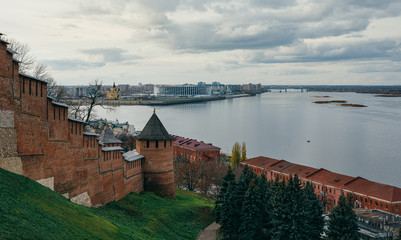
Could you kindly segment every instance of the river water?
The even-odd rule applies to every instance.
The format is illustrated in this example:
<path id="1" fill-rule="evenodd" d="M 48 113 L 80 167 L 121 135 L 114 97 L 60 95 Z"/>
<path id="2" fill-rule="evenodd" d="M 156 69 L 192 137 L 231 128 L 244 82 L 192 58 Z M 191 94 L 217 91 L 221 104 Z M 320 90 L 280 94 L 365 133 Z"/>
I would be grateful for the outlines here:
<path id="1" fill-rule="evenodd" d="M 202 103 L 165 106 L 158 106 L 156 112 L 169 133 L 195 139 L 201 140 L 222 148 L 222 152 L 230 152 L 235 141 L 246 142 L 248 157 L 265 156 L 289 161 L 317 168 L 325 168 L 332 171 L 352 176 L 359 176 L 375 181 L 401 187 L 401 98 L 393 97 L 375 97 L 371 94 L 302 92 L 296 90 L 285 92 L 271 92 L 255 96 Z M 127 121 L 135 126 L 136 130 L 142 130 L 153 112 L 153 107 L 147 106 L 121 106 L 114 108 L 112 112 L 102 109 L 97 109 L 97 116 L 111 120 Z M 368 105 L 364 108 L 343 107 L 332 104 L 316 104 L 312 102 L 322 100 L 344 100 L 350 103 Z M 324 95 L 331 96 L 323 99 L 312 97 Z"/>

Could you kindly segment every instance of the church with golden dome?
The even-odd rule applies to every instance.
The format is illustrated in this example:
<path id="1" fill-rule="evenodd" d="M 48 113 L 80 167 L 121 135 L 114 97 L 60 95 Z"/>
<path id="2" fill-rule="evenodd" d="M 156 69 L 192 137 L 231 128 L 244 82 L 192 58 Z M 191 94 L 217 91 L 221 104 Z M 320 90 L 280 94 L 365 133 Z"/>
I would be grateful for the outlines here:
<path id="1" fill-rule="evenodd" d="M 120 99 L 121 95 L 120 89 L 116 88 L 115 83 L 113 83 L 113 87 L 108 90 L 106 97 L 107 100 L 116 100 Z"/>

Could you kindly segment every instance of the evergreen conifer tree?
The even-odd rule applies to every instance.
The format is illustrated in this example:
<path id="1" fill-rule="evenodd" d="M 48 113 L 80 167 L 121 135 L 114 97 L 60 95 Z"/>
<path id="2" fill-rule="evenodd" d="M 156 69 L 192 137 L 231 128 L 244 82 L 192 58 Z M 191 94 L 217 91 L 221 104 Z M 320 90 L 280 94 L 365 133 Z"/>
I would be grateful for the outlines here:
<path id="1" fill-rule="evenodd" d="M 290 214 L 289 201 L 287 198 L 285 187 L 285 183 L 276 178 L 272 184 L 271 189 L 272 190 L 271 201 L 270 200 L 271 206 L 270 212 L 271 220 L 272 225 L 270 233 L 272 239 L 281 240 L 286 240 L 288 235 L 287 234 L 289 226 L 290 218 Z"/>
<path id="2" fill-rule="evenodd" d="M 308 230 L 307 228 L 309 224 L 308 219 L 307 204 L 303 189 L 302 188 L 301 183 L 297 175 L 290 176 L 290 177 L 285 189 L 286 193 L 286 197 L 289 202 L 290 203 L 286 205 L 289 207 L 290 217 L 289 228 L 287 232 L 289 239 L 297 240 L 308 239 Z"/>
<path id="3" fill-rule="evenodd" d="M 326 233 L 328 237 L 325 239 L 334 240 L 355 240 L 359 239 L 358 227 L 357 223 L 357 219 L 352 207 L 347 201 L 346 197 L 342 194 L 339 199 L 338 204 L 332 211 L 329 216 L 329 220 L 327 226 L 328 228 Z"/>
<path id="4" fill-rule="evenodd" d="M 215 206 L 214 210 L 215 220 L 217 223 L 220 223 L 221 215 L 221 210 L 222 206 L 224 203 L 225 196 L 227 192 L 228 187 L 232 184 L 235 183 L 235 176 L 231 168 L 229 168 L 222 182 L 222 186 L 218 194 L 217 198 L 215 202 Z"/>
<path id="5" fill-rule="evenodd" d="M 263 230 L 265 237 L 264 239 L 270 239 L 271 225 L 271 219 L 270 212 L 271 206 L 270 199 L 271 195 L 270 182 L 267 181 L 266 176 L 262 173 L 260 177 L 259 179 L 258 177 L 258 184 L 259 190 L 262 200 L 263 203 L 260 210 L 262 214 L 262 222 Z"/>
<path id="6" fill-rule="evenodd" d="M 307 226 L 307 230 L 306 232 L 308 236 L 307 239 L 311 239 L 312 240 L 317 239 L 321 239 L 321 233 L 323 233 L 324 221 L 324 219 L 322 215 L 323 213 L 323 208 L 320 202 L 316 196 L 314 192 L 314 190 L 313 185 L 309 182 L 307 182 L 303 189 L 304 189 L 304 192 L 306 200 L 306 211 L 307 223 L 306 228 Z"/>
<path id="7" fill-rule="evenodd" d="M 271 235 L 272 239 L 277 239 L 281 240 L 288 239 L 292 240 L 315 239 L 319 239 L 322 228 L 322 222 L 320 222 L 311 215 L 314 209 L 317 215 L 319 214 L 319 205 L 311 206 L 312 200 L 311 196 L 307 197 L 306 191 L 302 186 L 300 181 L 297 175 L 294 176 L 290 176 L 286 183 L 279 182 L 277 178 L 273 184 L 273 191 L 271 199 L 271 216 L 272 226 Z M 316 221 L 319 225 L 317 226 L 312 226 Z M 312 203 L 316 204 L 319 202 L 314 202 Z M 312 233 L 311 230 L 315 230 Z M 321 215 L 320 218 L 322 220 Z"/>
<path id="8" fill-rule="evenodd" d="M 257 177 L 253 171 L 248 168 L 250 167 L 246 164 L 243 168 L 243 169 L 238 180 L 239 184 L 241 181 L 245 187 L 245 188 L 244 195 L 250 183 L 253 179 L 257 178 Z"/>
<path id="9" fill-rule="evenodd" d="M 227 210 L 228 214 L 229 215 L 223 217 L 221 214 L 221 219 L 225 218 L 225 220 L 220 223 L 230 226 L 231 230 L 222 235 L 232 237 L 226 239 L 238 239 L 239 235 L 239 230 L 241 223 L 241 216 L 244 199 L 246 193 L 250 184 L 257 176 L 253 172 L 253 171 L 249 169 L 248 165 L 245 165 L 237 182 L 233 188 L 229 188 L 229 195 L 226 201 L 230 201 L 224 205 L 232 209 Z M 230 219 L 227 219 L 227 216 L 229 216 Z"/>
<path id="10" fill-rule="evenodd" d="M 256 240 L 260 240 L 264 239 L 263 230 L 263 213 L 261 210 L 263 207 L 262 193 L 257 183 L 257 179 L 253 179 L 250 184 L 248 189 L 245 195 L 242 210 L 241 220 L 241 224 L 239 230 L 239 236 L 238 234 L 240 240 L 246 240 L 251 239 Z"/>
<path id="11" fill-rule="evenodd" d="M 220 232 L 222 235 L 222 239 L 225 240 L 238 239 L 238 232 L 241 221 L 241 215 L 243 200 L 243 196 L 239 196 L 239 191 L 238 184 L 234 183 L 229 186 L 225 195 L 223 204 L 220 211 Z"/>

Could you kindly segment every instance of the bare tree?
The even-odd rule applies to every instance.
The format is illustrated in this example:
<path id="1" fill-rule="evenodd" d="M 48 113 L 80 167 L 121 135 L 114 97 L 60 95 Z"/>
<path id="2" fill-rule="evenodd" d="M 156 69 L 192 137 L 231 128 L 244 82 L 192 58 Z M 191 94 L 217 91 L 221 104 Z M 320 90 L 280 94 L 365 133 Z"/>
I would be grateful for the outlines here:
<path id="1" fill-rule="evenodd" d="M 22 43 L 13 38 L 6 38 L 5 41 L 6 41 L 10 44 L 8 44 L 8 48 L 15 52 L 13 55 L 15 59 L 21 62 L 20 65 L 19 69 L 21 73 L 27 73 L 31 70 L 32 70 L 36 61 L 36 58 L 32 55 L 30 51 L 30 47 L 26 43 Z"/>
<path id="2" fill-rule="evenodd" d="M 48 70 L 47 65 L 38 63 L 37 64 L 36 57 L 31 54 L 30 48 L 28 44 L 20 42 L 13 38 L 4 39 L 9 43 L 8 48 L 14 52 L 13 57 L 17 60 L 21 62 L 19 66 L 19 72 L 26 74 L 30 74 L 34 77 L 42 80 L 47 82 L 47 95 L 53 97 L 58 98 L 56 90 L 57 89 L 56 82 Z"/>
<path id="3" fill-rule="evenodd" d="M 55 91 L 54 89 L 55 94 L 54 97 L 56 101 L 61 101 L 63 97 L 65 97 L 67 95 L 67 91 L 65 87 L 63 86 L 59 86 L 55 85 Z"/>
<path id="4" fill-rule="evenodd" d="M 197 188 L 200 181 L 203 178 L 204 174 L 204 162 L 202 161 L 196 161 L 192 162 L 187 159 L 183 157 L 179 156 L 174 160 L 175 176 L 176 185 L 179 187 L 183 187 L 189 190 L 189 191 L 193 191 Z"/>
<path id="5" fill-rule="evenodd" d="M 224 157 L 209 161 L 190 161 L 182 156 L 178 156 L 174 161 L 174 165 L 175 179 L 177 187 L 183 187 L 191 191 L 197 190 L 206 195 L 209 195 L 215 198 L 221 186 L 222 179 L 229 166 Z"/>
<path id="6" fill-rule="evenodd" d="M 74 103 L 69 104 L 69 116 L 70 118 L 82 120 L 86 118 L 86 113 L 87 113 L 86 109 L 87 107 L 85 101 L 82 99 L 77 100 L 79 101 L 74 101 Z"/>
<path id="7" fill-rule="evenodd" d="M 58 96 L 58 87 L 56 84 L 56 82 L 50 73 L 49 73 L 47 65 L 43 64 L 37 63 L 34 68 L 33 71 L 33 75 L 34 77 L 42 80 L 47 82 L 47 95 L 56 98 L 56 99 L 61 97 Z"/>
<path id="8" fill-rule="evenodd" d="M 101 89 L 102 89 L 102 85 L 101 81 L 97 80 L 94 80 L 89 86 L 88 93 L 86 97 L 85 97 L 88 101 L 89 102 L 89 106 L 87 112 L 85 122 L 88 122 L 90 118 L 95 106 L 99 106 L 104 107 L 104 103 Z"/>
<path id="9" fill-rule="evenodd" d="M 99 106 L 106 109 L 102 92 L 102 83 L 98 80 L 94 80 L 88 87 L 86 95 L 81 96 L 76 100 L 72 102 L 69 102 L 70 108 L 70 117 L 82 120 L 89 123 L 89 120 L 93 119 L 95 115 L 94 111 L 96 106 Z"/>

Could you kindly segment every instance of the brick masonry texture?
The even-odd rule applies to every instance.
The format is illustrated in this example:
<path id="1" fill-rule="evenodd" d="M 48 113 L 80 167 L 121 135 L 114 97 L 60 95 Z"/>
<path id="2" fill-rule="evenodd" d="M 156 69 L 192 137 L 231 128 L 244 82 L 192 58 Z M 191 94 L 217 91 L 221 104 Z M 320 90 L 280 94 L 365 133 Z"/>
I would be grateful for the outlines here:
<path id="1" fill-rule="evenodd" d="M 145 161 L 143 165 L 144 177 L 144 187 L 146 191 L 151 191 L 161 196 L 171 198 L 175 198 L 174 178 L 173 165 L 173 150 L 172 141 L 168 141 L 165 148 L 163 144 L 159 143 L 157 148 L 156 145 L 156 141 L 149 141 L 149 147 L 146 141 L 136 140 L 137 152 L 145 156 Z"/>
<path id="2" fill-rule="evenodd" d="M 30 77 L 18 74 L 18 63 L 14 61 L 11 53 L 7 52 L 7 45 L 0 41 L 0 167 L 35 180 L 42 184 L 67 197 L 72 201 L 87 206 L 97 206 L 105 204 L 111 201 L 117 201 L 132 192 L 142 192 L 144 188 L 143 165 L 148 157 L 156 168 L 163 171 L 172 169 L 172 154 L 164 149 L 144 153 L 145 158 L 133 164 L 127 170 L 127 163 L 119 150 L 108 152 L 101 151 L 103 147 L 95 136 L 87 136 L 83 134 L 84 124 L 78 121 L 68 119 L 68 108 L 53 103 L 53 100 L 47 97 L 47 88 L 46 83 Z M 148 188 L 170 196 L 174 196 L 174 177 L 169 174 L 154 176 L 153 186 Z M 168 163 L 162 163 L 163 158 Z M 166 185 L 166 190 L 161 189 Z"/>

